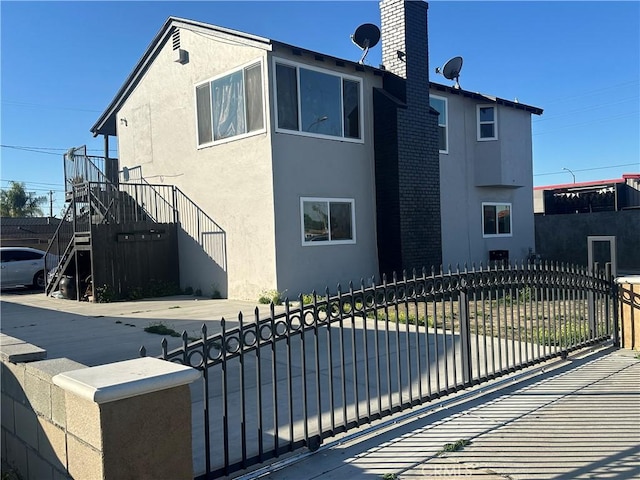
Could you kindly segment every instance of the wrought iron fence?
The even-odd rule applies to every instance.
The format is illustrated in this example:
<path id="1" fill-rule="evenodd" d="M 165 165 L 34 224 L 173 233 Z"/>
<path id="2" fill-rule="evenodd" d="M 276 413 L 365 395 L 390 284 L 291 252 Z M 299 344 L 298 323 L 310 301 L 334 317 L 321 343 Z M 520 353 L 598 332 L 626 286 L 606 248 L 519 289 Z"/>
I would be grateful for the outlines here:
<path id="1" fill-rule="evenodd" d="M 164 339 L 161 358 L 195 367 L 203 372 L 202 393 L 194 399 L 202 413 L 195 440 L 194 467 L 202 479 L 234 472 L 304 446 L 314 451 L 325 439 L 425 402 L 610 337 L 614 322 L 610 274 L 572 266 L 526 264 L 437 273 L 425 271 L 371 286 L 340 290 L 335 294 L 299 296 L 297 304 L 286 302 L 282 312 L 272 304 L 269 317 L 261 318 L 256 307 L 254 318 L 221 319 L 219 331 L 211 335 L 203 325 L 200 339 L 190 343 L 187 333 L 183 333 L 183 347 L 169 352 Z"/>

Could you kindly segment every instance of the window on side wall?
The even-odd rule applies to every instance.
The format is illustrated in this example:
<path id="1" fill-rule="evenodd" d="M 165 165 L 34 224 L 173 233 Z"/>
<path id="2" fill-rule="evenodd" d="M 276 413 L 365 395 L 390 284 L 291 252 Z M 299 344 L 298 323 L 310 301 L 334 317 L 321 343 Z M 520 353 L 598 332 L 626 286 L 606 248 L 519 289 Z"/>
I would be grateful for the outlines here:
<path id="1" fill-rule="evenodd" d="M 287 63 L 275 62 L 277 109 L 277 130 L 286 133 L 296 132 L 303 135 L 330 138 L 338 138 L 354 141 L 362 141 L 362 124 L 361 120 L 362 94 L 361 79 L 319 69 L 309 68 Z"/>
<path id="2" fill-rule="evenodd" d="M 483 237 L 512 236 L 511 204 L 491 203 L 482 203 Z"/>
<path id="3" fill-rule="evenodd" d="M 196 107 L 198 146 L 204 146 L 236 137 L 243 136 L 258 132 L 264 131 L 264 115 L 263 98 L 262 65 L 258 62 L 244 67 L 196 86 Z"/>
<path id="4" fill-rule="evenodd" d="M 497 112 L 495 106 L 481 105 L 477 105 L 477 141 L 497 140 Z"/>
<path id="5" fill-rule="evenodd" d="M 439 153 L 448 153 L 448 102 L 446 98 L 431 95 L 430 98 L 430 104 L 439 114 L 438 120 L 439 140 Z"/>
<path id="6" fill-rule="evenodd" d="M 301 198 L 302 244 L 309 246 L 327 244 L 352 244 L 356 243 L 355 234 L 355 212 L 353 199 Z"/>

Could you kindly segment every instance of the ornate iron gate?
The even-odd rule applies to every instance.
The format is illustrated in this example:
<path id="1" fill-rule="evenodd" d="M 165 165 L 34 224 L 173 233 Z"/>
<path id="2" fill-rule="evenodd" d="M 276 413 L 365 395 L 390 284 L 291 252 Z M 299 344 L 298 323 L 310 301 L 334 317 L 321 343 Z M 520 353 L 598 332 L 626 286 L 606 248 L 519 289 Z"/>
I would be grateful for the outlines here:
<path id="1" fill-rule="evenodd" d="M 197 368 L 203 372 L 202 398 L 194 400 L 202 406 L 202 442 L 193 459 L 199 479 L 210 478 L 240 470 L 305 446 L 314 451 L 323 440 L 356 427 L 583 346 L 607 340 L 617 331 L 610 273 L 557 264 L 521 265 L 415 274 L 374 285 L 330 294 L 301 296 L 296 304 L 288 303 L 280 314 L 272 304 L 269 318 L 260 318 L 257 308 L 251 320 L 238 316 L 237 323 L 221 320 L 221 333 L 209 336 L 204 325 L 201 339 L 190 344 L 185 332 L 182 347 L 169 353 L 164 340 L 162 358 Z"/>

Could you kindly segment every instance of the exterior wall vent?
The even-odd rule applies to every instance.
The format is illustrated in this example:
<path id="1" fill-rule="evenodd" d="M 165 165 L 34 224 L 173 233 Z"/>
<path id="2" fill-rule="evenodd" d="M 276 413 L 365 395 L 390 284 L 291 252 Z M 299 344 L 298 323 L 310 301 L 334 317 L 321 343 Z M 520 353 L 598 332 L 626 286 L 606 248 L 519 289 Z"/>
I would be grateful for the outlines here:
<path id="1" fill-rule="evenodd" d="M 175 29 L 172 35 L 172 46 L 173 50 L 178 50 L 180 47 L 180 31 L 179 29 Z"/>

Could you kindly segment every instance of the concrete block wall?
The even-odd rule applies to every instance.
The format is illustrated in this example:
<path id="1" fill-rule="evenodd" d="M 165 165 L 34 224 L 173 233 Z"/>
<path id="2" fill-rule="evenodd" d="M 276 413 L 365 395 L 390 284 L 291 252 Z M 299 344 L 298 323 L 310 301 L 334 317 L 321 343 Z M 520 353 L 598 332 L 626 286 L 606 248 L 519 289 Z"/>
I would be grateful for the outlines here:
<path id="1" fill-rule="evenodd" d="M 52 383 L 52 377 L 59 373 L 85 367 L 68 359 L 46 359 L 46 351 L 38 347 L 3 334 L 0 339 L 2 391 L 1 407 L 2 459 L 26 480 L 62 479 L 71 477 L 67 469 L 66 410 L 64 391 Z"/>
<path id="2" fill-rule="evenodd" d="M 94 367 L 88 367 L 65 358 L 46 360 L 46 350 L 1 333 L 0 346 L 2 377 L 1 432 L 2 460 L 25 480 L 55 480 L 72 478 L 77 480 L 120 479 L 150 479 L 165 478 L 189 480 L 193 479 L 191 404 L 189 384 L 201 375 L 196 370 L 156 359 L 143 358 Z"/>

